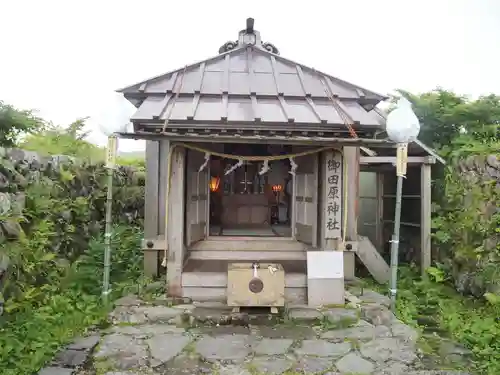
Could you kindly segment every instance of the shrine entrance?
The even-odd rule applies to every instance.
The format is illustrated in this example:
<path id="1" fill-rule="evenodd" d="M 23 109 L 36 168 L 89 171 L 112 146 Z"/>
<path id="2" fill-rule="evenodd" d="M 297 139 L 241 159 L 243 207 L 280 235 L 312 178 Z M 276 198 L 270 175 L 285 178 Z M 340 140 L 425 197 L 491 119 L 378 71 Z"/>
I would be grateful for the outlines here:
<path id="1" fill-rule="evenodd" d="M 289 174 L 290 164 L 288 160 L 278 160 L 269 162 L 267 171 L 264 161 L 245 161 L 240 165 L 236 167 L 236 161 L 214 157 L 211 163 L 211 179 L 218 180 L 218 187 L 211 186 L 210 201 L 210 236 L 217 236 L 280 237 L 291 237 L 291 206 L 293 191 L 293 176 Z M 223 153 L 245 156 L 268 156 L 290 152 L 284 147 L 274 147 L 266 145 L 239 145 L 225 144 Z"/>

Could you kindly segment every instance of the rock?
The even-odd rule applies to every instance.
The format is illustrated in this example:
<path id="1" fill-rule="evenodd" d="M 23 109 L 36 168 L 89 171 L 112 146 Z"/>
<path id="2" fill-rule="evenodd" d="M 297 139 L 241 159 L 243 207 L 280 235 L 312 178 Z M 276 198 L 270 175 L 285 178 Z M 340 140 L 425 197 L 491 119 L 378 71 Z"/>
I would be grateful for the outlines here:
<path id="1" fill-rule="evenodd" d="M 221 366 L 218 370 L 218 374 L 221 375 L 251 375 L 251 374 L 247 369 L 240 365 L 236 365 L 233 364 L 229 365 Z"/>
<path id="2" fill-rule="evenodd" d="M 338 361 L 336 363 L 336 367 L 341 373 L 362 375 L 371 374 L 375 367 L 372 363 L 362 358 L 358 355 L 354 353 L 349 353 Z"/>
<path id="3" fill-rule="evenodd" d="M 205 374 L 209 375 L 214 374 L 213 367 L 212 365 L 205 362 L 196 357 L 189 355 L 185 355 L 181 354 L 157 369 L 158 372 L 162 374 L 177 375 L 191 375 L 195 374 L 200 375 Z"/>
<path id="4" fill-rule="evenodd" d="M 259 326 L 258 331 L 260 336 L 270 338 L 286 338 L 296 340 L 308 339 L 312 339 L 316 337 L 316 332 L 312 327 L 308 326 Z"/>
<path id="5" fill-rule="evenodd" d="M 322 358 L 309 356 L 301 357 L 294 368 L 295 371 L 300 372 L 307 374 L 311 374 L 322 373 L 331 369 L 334 365 L 332 358 Z"/>
<path id="6" fill-rule="evenodd" d="M 78 350 L 64 350 L 55 355 L 54 363 L 62 367 L 67 367 L 74 368 L 82 366 L 86 363 L 89 353 L 84 351 Z"/>
<path id="7" fill-rule="evenodd" d="M 471 373 L 462 371 L 448 370 L 421 370 L 417 371 L 414 371 L 406 372 L 406 375 L 472 375 Z"/>
<path id="8" fill-rule="evenodd" d="M 332 323 L 346 326 L 354 324 L 358 321 L 359 317 L 359 311 L 354 309 L 338 308 L 331 308 L 322 312 L 324 316 L 328 321 Z"/>
<path id="9" fill-rule="evenodd" d="M 185 330 L 176 326 L 172 325 L 164 324 L 151 325 L 147 325 L 125 326 L 116 326 L 111 328 L 112 332 L 124 335 L 128 335 L 133 336 L 137 338 L 144 338 L 162 334 L 170 333 L 175 334 L 181 334 L 185 332 Z"/>
<path id="10" fill-rule="evenodd" d="M 322 319 L 323 315 L 322 314 L 319 310 L 313 308 L 303 307 L 294 307 L 289 309 L 288 316 L 291 319 L 305 321 L 313 321 L 317 320 Z"/>
<path id="11" fill-rule="evenodd" d="M 293 339 L 267 339 L 265 338 L 261 341 L 260 341 L 254 349 L 255 355 L 274 355 L 285 354 L 289 349 L 293 343 Z"/>
<path id="12" fill-rule="evenodd" d="M 106 359 L 118 369 L 122 370 L 142 367 L 146 365 L 147 363 L 148 356 L 145 344 L 139 340 L 135 339 L 134 337 L 116 334 L 110 334 L 112 335 L 105 336 L 97 351 L 94 355 L 95 358 L 101 358 Z"/>
<path id="13" fill-rule="evenodd" d="M 258 357 L 253 359 L 251 363 L 251 367 L 255 368 L 255 370 L 259 373 L 277 374 L 281 374 L 291 368 L 293 362 L 289 359 L 278 358 L 266 357 Z"/>
<path id="14" fill-rule="evenodd" d="M 38 375 L 74 375 L 76 370 L 72 369 L 64 368 L 60 367 L 46 367 L 38 372 Z"/>
<path id="15" fill-rule="evenodd" d="M 140 307 L 132 308 L 124 306 L 118 306 L 110 315 L 110 317 L 115 324 L 117 323 L 138 324 L 146 323 L 147 321 L 146 315 L 145 315 L 143 310 L 140 309 Z"/>
<path id="16" fill-rule="evenodd" d="M 96 347 L 100 340 L 100 335 L 90 335 L 92 336 L 77 338 L 73 343 L 68 346 L 68 349 L 75 350 L 80 350 L 89 352 L 91 351 Z"/>
<path id="17" fill-rule="evenodd" d="M 7 219 L 0 223 L 0 225 L 4 232 L 7 238 L 12 238 L 10 239 L 18 238 L 21 234 L 23 231 L 20 225 L 17 220 Z"/>
<path id="18" fill-rule="evenodd" d="M 185 347 L 189 344 L 190 338 L 181 334 L 160 334 L 162 335 L 157 335 L 147 340 L 146 342 L 149 348 L 150 356 L 150 364 L 152 367 L 156 367 L 169 361 L 182 352 Z"/>
<path id="19" fill-rule="evenodd" d="M 161 322 L 166 323 L 172 320 L 183 315 L 183 311 L 175 308 L 163 306 L 150 306 L 144 307 L 139 308 L 146 317 L 149 322 Z"/>
<path id="20" fill-rule="evenodd" d="M 4 215 L 8 213 L 11 209 L 11 199 L 9 194 L 0 192 L 0 215 Z M 0 176 L 1 178 L 1 174 Z"/>
<path id="21" fill-rule="evenodd" d="M 375 362 L 380 363 L 391 361 L 401 362 L 407 364 L 413 363 L 417 358 L 414 347 L 395 338 L 377 338 L 369 342 L 361 344 L 360 348 L 360 352 L 362 356 Z"/>
<path id="22" fill-rule="evenodd" d="M 321 357 L 326 357 L 337 358 L 342 356 L 348 353 L 352 348 L 351 344 L 347 342 L 341 343 L 331 343 L 327 341 L 321 340 L 303 340 L 300 347 L 294 350 L 297 356 L 306 356 L 311 355 Z"/>
<path id="23" fill-rule="evenodd" d="M 408 370 L 408 366 L 402 363 L 398 362 L 389 361 L 389 362 L 381 364 L 376 370 L 374 374 L 375 375 L 398 375 L 407 374 Z"/>
<path id="24" fill-rule="evenodd" d="M 231 361 L 242 362 L 251 352 L 252 337 L 245 335 L 221 335 L 223 336 L 211 337 L 203 337 L 196 343 L 195 348 L 196 352 L 202 356 L 206 361 Z"/>
<path id="25" fill-rule="evenodd" d="M 393 336 L 398 338 L 404 341 L 415 342 L 416 342 L 419 336 L 419 335 L 418 331 L 411 327 L 405 324 L 399 320 L 395 320 L 391 325 L 391 329 Z"/>
<path id="26" fill-rule="evenodd" d="M 143 304 L 145 303 L 141 300 L 135 295 L 127 295 L 115 301 L 115 306 L 125 306 L 123 307 L 138 306 Z"/>
<path id="27" fill-rule="evenodd" d="M 323 333 L 321 337 L 324 339 L 333 340 L 342 340 L 346 339 L 355 340 L 371 340 L 378 337 L 390 337 L 391 333 L 389 328 L 385 326 L 374 326 L 370 324 L 365 322 L 366 324 L 362 324 L 362 325 L 344 329 L 332 330 Z"/>
<path id="28" fill-rule="evenodd" d="M 367 306 L 362 308 L 362 317 L 372 324 L 377 325 L 384 325 L 388 326 L 392 324 L 396 319 L 393 313 L 383 306 L 374 305 L 372 306 Z"/>
<path id="29" fill-rule="evenodd" d="M 388 307 L 390 306 L 390 298 L 372 290 L 366 289 L 364 289 L 363 293 L 359 296 L 360 300 L 364 303 L 367 303 L 381 305 Z"/>

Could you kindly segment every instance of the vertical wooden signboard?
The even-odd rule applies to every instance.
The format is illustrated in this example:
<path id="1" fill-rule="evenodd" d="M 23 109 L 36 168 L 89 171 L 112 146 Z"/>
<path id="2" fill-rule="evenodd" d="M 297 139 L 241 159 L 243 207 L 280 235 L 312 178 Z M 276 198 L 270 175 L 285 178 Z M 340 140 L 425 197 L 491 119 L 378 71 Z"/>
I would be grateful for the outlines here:
<path id="1" fill-rule="evenodd" d="M 343 158 L 342 153 L 336 150 L 331 150 L 325 153 L 326 157 L 324 165 L 325 170 L 323 175 L 325 179 L 324 183 L 326 184 L 324 203 L 324 216 L 323 225 L 325 225 L 325 239 L 340 239 L 342 238 L 343 194 Z"/>

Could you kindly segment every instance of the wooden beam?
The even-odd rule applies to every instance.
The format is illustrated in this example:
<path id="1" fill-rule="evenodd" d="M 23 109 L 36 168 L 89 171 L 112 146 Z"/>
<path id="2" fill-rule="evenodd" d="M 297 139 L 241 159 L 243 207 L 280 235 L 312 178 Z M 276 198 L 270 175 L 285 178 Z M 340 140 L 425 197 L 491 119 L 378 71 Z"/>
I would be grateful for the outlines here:
<path id="1" fill-rule="evenodd" d="M 431 266 L 432 257 L 431 240 L 431 165 L 423 164 L 421 168 L 421 224 L 420 228 L 421 234 L 421 265 L 422 275 L 425 276 L 426 269 Z"/>
<path id="2" fill-rule="evenodd" d="M 167 232 L 168 246 L 167 277 L 167 294 L 172 297 L 182 297 L 181 277 L 184 260 L 184 225 L 185 197 L 184 191 L 185 187 L 185 159 L 186 149 L 180 146 L 176 146 L 172 154 L 171 171 L 171 180 L 168 197 L 169 201 L 168 214 L 168 234 Z"/>
<path id="3" fill-rule="evenodd" d="M 395 164 L 396 162 L 396 156 L 360 156 L 360 164 L 378 164 L 382 163 Z M 408 164 L 435 164 L 436 158 L 432 156 L 409 156 L 407 160 Z"/>
<path id="4" fill-rule="evenodd" d="M 158 234 L 158 211 L 159 203 L 158 199 L 159 181 L 159 141 L 146 141 L 146 167 L 147 171 L 145 185 L 145 208 L 144 235 L 146 240 L 152 240 L 157 238 Z M 144 251 L 144 272 L 146 276 L 153 277 L 158 275 L 158 254 L 154 251 Z"/>
<path id="5" fill-rule="evenodd" d="M 307 136 L 299 135 L 295 136 L 291 135 L 262 135 L 258 134 L 250 135 L 229 135 L 223 132 L 219 133 L 204 133 L 202 128 L 195 132 L 189 133 L 179 133 L 172 131 L 166 132 L 162 134 L 141 132 L 133 133 L 116 133 L 119 137 L 125 139 L 164 140 L 169 140 L 183 142 L 216 143 L 225 143 L 274 144 L 307 145 L 344 146 L 363 146 L 389 148 L 393 148 L 393 144 L 385 140 L 361 138 L 343 138 L 333 137 Z"/>

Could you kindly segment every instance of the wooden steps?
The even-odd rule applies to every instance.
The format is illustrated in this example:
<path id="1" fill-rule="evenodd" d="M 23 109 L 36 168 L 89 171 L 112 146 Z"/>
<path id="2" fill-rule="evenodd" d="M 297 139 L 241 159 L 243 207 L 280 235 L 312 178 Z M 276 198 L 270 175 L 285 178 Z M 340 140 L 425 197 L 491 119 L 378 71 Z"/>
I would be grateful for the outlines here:
<path id="1" fill-rule="evenodd" d="M 191 251 L 189 258 L 196 260 L 219 260 L 241 262 L 265 262 L 276 261 L 276 262 L 289 260 L 306 261 L 306 252 L 290 251 L 284 251 L 280 252 L 270 251 L 261 251 L 215 250 L 201 250 L 199 251 Z"/>
<path id="2" fill-rule="evenodd" d="M 182 275 L 182 283 L 183 297 L 191 298 L 192 300 L 201 302 L 210 301 L 226 301 L 227 275 L 227 268 L 230 260 L 212 259 L 196 259 L 190 258 L 185 265 Z M 307 287 L 306 264 L 305 260 L 278 260 L 274 259 L 270 261 L 282 264 L 285 271 L 285 299 L 288 303 L 299 304 L 303 304 L 307 302 Z"/>
<path id="3" fill-rule="evenodd" d="M 261 238 L 257 237 L 216 237 L 200 241 L 190 246 L 188 251 L 238 251 L 242 252 L 251 251 L 282 252 L 305 252 L 310 249 L 310 246 L 295 240 L 287 238 L 277 237 L 276 238 L 270 237 Z"/>

